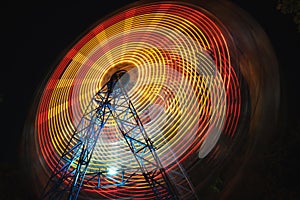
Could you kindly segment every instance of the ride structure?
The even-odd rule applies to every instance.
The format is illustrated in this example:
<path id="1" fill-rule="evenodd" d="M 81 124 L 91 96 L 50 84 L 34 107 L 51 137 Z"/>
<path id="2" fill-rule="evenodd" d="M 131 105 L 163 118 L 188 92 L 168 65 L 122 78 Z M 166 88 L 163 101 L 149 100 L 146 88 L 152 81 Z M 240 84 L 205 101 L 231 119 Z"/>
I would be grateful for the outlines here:
<path id="1" fill-rule="evenodd" d="M 172 183 L 157 154 L 151 138 L 149 138 L 137 113 L 125 90 L 124 85 L 128 84 L 129 76 L 124 69 L 113 74 L 108 82 L 95 94 L 87 107 L 81 120 L 76 130 L 69 141 L 41 196 L 41 199 L 77 199 L 81 188 L 94 188 L 99 189 L 103 188 L 128 186 L 132 185 L 131 179 L 137 174 L 141 174 L 148 185 L 152 189 L 154 196 L 158 199 L 178 199 L 178 193 L 175 188 L 179 186 L 180 190 L 184 189 L 189 192 L 193 191 L 189 187 Z M 94 149 L 101 134 L 101 131 L 107 122 L 109 118 L 112 118 L 116 124 L 138 165 L 138 169 L 129 169 L 124 166 L 122 170 L 112 167 L 94 170 L 92 173 L 89 169 Z M 187 178 L 180 172 L 172 170 L 173 175 L 177 174 L 182 176 L 183 180 Z"/>

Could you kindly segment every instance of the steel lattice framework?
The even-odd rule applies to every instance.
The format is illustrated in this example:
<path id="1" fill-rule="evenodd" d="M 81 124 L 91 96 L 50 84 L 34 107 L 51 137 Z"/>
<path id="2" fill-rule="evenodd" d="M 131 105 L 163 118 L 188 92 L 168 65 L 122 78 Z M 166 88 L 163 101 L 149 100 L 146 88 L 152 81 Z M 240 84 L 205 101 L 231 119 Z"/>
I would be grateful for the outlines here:
<path id="1" fill-rule="evenodd" d="M 87 108 L 76 130 L 67 145 L 65 150 L 58 163 L 43 192 L 41 199 L 59 199 L 68 197 L 68 199 L 77 199 L 81 188 L 83 187 L 98 188 L 105 188 L 115 186 L 125 186 L 131 184 L 130 179 L 136 174 L 140 173 L 151 188 L 154 194 L 157 199 L 167 198 L 168 199 L 178 199 L 178 193 L 194 193 L 191 185 L 178 163 L 178 169 L 175 168 L 169 171 L 173 182 L 172 183 L 157 155 L 153 143 L 147 134 L 135 109 L 126 92 L 120 79 L 127 72 L 121 71 L 115 73 L 103 88 L 96 93 Z M 116 179 L 107 169 L 99 169 L 92 173 L 86 173 L 92 157 L 95 146 L 103 128 L 109 118 L 113 118 L 140 168 L 132 170 L 131 176 L 125 176 L 125 168 L 114 173 L 121 173 L 121 178 Z"/>

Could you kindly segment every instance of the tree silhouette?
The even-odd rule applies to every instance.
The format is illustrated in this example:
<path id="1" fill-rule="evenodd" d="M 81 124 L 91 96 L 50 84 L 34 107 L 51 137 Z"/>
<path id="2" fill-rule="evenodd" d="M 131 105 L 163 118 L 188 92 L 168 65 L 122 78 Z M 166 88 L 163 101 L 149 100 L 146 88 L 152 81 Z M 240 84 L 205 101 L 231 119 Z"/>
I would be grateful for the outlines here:
<path id="1" fill-rule="evenodd" d="M 293 20 L 295 24 L 296 24 L 298 28 L 298 32 L 300 32 L 300 0 L 278 0 L 277 5 L 277 10 L 278 10 L 282 13 L 286 15 L 290 15 L 293 16 Z"/>

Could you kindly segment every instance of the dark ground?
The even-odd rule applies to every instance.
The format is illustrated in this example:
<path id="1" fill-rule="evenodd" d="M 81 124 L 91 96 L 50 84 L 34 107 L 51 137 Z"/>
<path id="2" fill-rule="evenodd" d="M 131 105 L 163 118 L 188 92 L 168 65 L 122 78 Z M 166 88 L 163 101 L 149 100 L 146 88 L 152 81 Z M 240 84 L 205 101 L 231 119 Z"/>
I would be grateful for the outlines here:
<path id="1" fill-rule="evenodd" d="M 1 115 L 1 130 L 0 189 L 0 199 L 24 199 L 22 190 L 19 158 L 20 151 L 20 141 L 23 127 L 32 102 L 34 98 L 34 93 L 48 72 L 50 67 L 70 44 L 74 42 L 80 34 L 97 21 L 107 14 L 132 1 L 124 1 L 120 3 L 108 4 L 101 1 L 92 1 L 88 2 L 56 4 L 43 2 L 36 4 L 25 2 L 20 3 L 14 2 L 1 4 L 1 11 L 1 71 L 0 103 Z M 250 1 L 233 1 L 251 14 L 264 29 L 271 40 L 280 64 L 281 88 L 280 133 L 266 152 L 262 152 L 264 161 L 254 166 L 259 170 L 254 170 L 246 175 L 250 181 L 251 177 L 259 177 L 258 182 L 262 182 L 270 189 L 265 191 L 265 199 L 300 199 L 299 171 L 300 167 L 298 163 L 300 148 L 300 122 L 298 101 L 300 103 L 299 92 L 299 78 L 298 71 L 299 65 L 298 61 L 300 54 L 300 34 L 292 20 L 291 16 L 283 15 L 276 10 L 276 2 L 264 0 L 264 5 Z"/>

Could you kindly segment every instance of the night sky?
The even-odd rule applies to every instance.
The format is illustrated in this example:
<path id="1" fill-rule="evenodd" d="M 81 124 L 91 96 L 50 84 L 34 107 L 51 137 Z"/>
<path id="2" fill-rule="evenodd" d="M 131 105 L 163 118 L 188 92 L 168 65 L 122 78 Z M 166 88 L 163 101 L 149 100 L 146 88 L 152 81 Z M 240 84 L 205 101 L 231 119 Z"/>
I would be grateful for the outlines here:
<path id="1" fill-rule="evenodd" d="M 17 183 L 16 179 L 19 175 L 19 167 L 20 142 L 26 117 L 29 112 L 37 90 L 46 76 L 65 52 L 78 38 L 88 28 L 108 14 L 134 1 L 122 0 L 123 1 L 105 1 L 109 2 L 120 2 L 107 4 L 102 1 L 85 1 L 65 3 L 46 3 L 42 1 L 37 4 L 30 3 L 26 1 L 19 3 L 5 3 L 1 5 L 1 74 L 0 100 L 1 118 L 1 136 L 0 180 L 1 184 L 0 197 L 7 199 L 22 199 L 22 197 L 12 193 L 11 184 Z M 280 172 L 277 187 L 278 194 L 288 198 L 299 197 L 299 184 L 297 180 L 296 171 L 300 166 L 296 164 L 299 148 L 300 122 L 298 101 L 300 103 L 299 92 L 299 65 L 298 61 L 300 54 L 300 32 L 297 32 L 297 27 L 293 22 L 292 16 L 282 14 L 276 10 L 276 1 L 264 0 L 264 4 L 244 0 L 239 2 L 235 0 L 234 2 L 249 13 L 263 28 L 269 37 L 273 46 L 279 62 L 281 85 L 281 106 L 280 113 L 282 126 L 281 135 L 277 146 L 284 150 L 278 150 L 278 159 L 274 161 Z M 265 162 L 274 162 L 270 160 Z"/>

